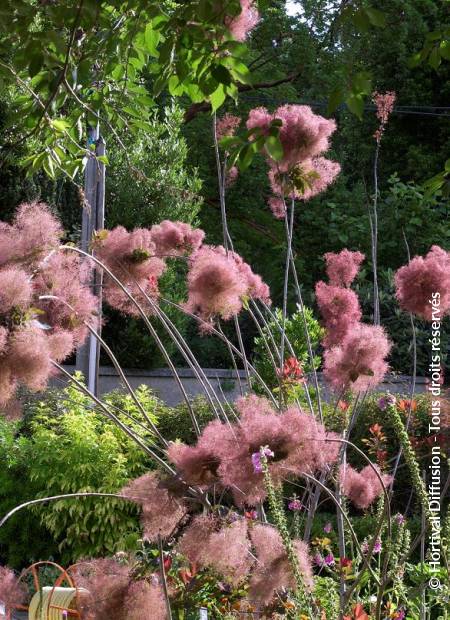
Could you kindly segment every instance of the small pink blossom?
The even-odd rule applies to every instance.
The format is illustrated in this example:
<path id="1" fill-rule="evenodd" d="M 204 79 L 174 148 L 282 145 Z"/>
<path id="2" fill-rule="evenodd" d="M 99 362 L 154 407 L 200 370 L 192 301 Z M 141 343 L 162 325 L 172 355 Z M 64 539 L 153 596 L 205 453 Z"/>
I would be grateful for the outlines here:
<path id="1" fill-rule="evenodd" d="M 380 93 L 375 91 L 372 96 L 373 101 L 376 106 L 376 115 L 380 122 L 380 124 L 374 135 L 377 142 L 380 143 L 390 116 L 394 108 L 396 97 L 396 93 L 393 91 L 389 91 L 385 93 Z"/>
<path id="2" fill-rule="evenodd" d="M 205 235 L 204 230 L 193 228 L 188 224 L 181 222 L 174 222 L 167 220 L 163 220 L 160 224 L 152 226 L 150 230 L 151 240 L 155 245 L 155 253 L 159 258 L 174 257 L 189 255 L 198 250 L 202 243 Z"/>
<path id="3" fill-rule="evenodd" d="M 300 500 L 296 499 L 292 499 L 288 504 L 288 509 L 295 512 L 296 511 L 300 511 L 303 509 L 303 505 Z"/>
<path id="4" fill-rule="evenodd" d="M 331 533 L 331 532 L 333 529 L 331 522 L 327 522 L 323 528 L 323 531 L 328 534 Z"/>

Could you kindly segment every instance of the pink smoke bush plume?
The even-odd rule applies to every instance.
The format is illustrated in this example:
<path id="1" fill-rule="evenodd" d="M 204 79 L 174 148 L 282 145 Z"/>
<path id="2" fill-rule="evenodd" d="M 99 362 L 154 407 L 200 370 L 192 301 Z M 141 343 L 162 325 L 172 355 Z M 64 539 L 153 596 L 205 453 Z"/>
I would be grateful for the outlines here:
<path id="1" fill-rule="evenodd" d="M 353 290 L 332 285 L 319 281 L 316 285 L 315 291 L 317 303 L 321 313 L 326 331 L 323 343 L 325 347 L 330 347 L 339 345 L 348 333 L 360 320 L 362 315 L 358 298 L 356 294 Z"/>
<path id="2" fill-rule="evenodd" d="M 227 320 L 239 313 L 243 307 L 244 300 L 248 298 L 261 299 L 269 303 L 269 289 L 259 276 L 253 273 L 251 269 L 240 256 L 233 252 L 227 252 L 222 246 L 216 247 L 204 245 L 191 256 L 188 277 L 188 299 L 185 305 L 186 310 L 196 314 L 206 321 L 212 321 L 217 317 Z"/>
<path id="3" fill-rule="evenodd" d="M 276 529 L 270 526 L 257 524 L 251 530 L 250 536 L 254 547 L 257 560 L 250 579 L 250 598 L 260 603 L 265 604 L 269 603 L 277 591 L 287 588 L 295 589 L 296 586 L 290 565 L 280 535 Z M 311 588 L 313 584 L 311 561 L 308 552 L 308 546 L 302 541 L 296 539 L 293 543 L 298 560 L 301 573 L 306 587 Z"/>
<path id="4" fill-rule="evenodd" d="M 73 575 L 78 587 L 85 590 L 79 598 L 80 610 L 86 620 L 107 620 L 118 617 L 123 613 L 125 600 L 131 580 L 130 567 L 125 564 L 121 564 L 112 558 L 99 558 L 78 563 L 73 570 Z"/>
<path id="5" fill-rule="evenodd" d="M 239 584 L 249 573 L 254 561 L 252 556 L 247 521 L 236 516 L 235 520 L 228 521 L 213 515 L 198 515 L 192 522 L 185 531 L 176 549 L 192 563 L 204 568 L 211 568 L 235 585 Z"/>
<path id="6" fill-rule="evenodd" d="M 241 122 L 241 118 L 226 112 L 226 114 L 216 120 L 216 134 L 219 141 L 225 137 L 233 137 Z"/>
<path id="7" fill-rule="evenodd" d="M 367 465 L 359 472 L 347 464 L 340 467 L 340 481 L 343 494 L 357 507 L 363 510 L 367 509 L 383 492 L 383 487 L 379 479 L 372 466 Z M 385 487 L 389 487 L 393 480 L 392 476 L 385 474 L 381 474 L 378 466 L 374 465 L 380 475 Z"/>
<path id="8" fill-rule="evenodd" d="M 279 196 L 273 196 L 269 198 L 268 203 L 269 207 L 272 212 L 273 216 L 277 219 L 284 219 L 286 212 L 286 207 L 285 202 L 283 198 Z"/>
<path id="9" fill-rule="evenodd" d="M 402 309 L 428 321 L 432 321 L 433 311 L 432 300 L 439 301 L 440 318 L 450 312 L 450 253 L 435 244 L 425 257 L 419 256 L 414 257 L 410 262 L 399 269 L 395 275 L 396 296 Z"/>
<path id="10" fill-rule="evenodd" d="M 161 585 L 154 579 L 151 583 L 143 580 L 132 583 L 129 587 L 124 602 L 125 620 L 147 620 L 151 619 L 166 620 L 168 619 L 166 603 Z"/>
<path id="11" fill-rule="evenodd" d="M 380 122 L 379 128 L 375 131 L 374 137 L 379 145 L 380 143 L 390 116 L 393 110 L 396 99 L 396 93 L 393 91 L 389 91 L 385 93 L 380 93 L 375 91 L 372 96 L 372 100 L 376 107 L 376 115 Z"/>
<path id="12" fill-rule="evenodd" d="M 19 263 L 26 269 L 30 269 L 38 265 L 43 258 L 52 250 L 59 245 L 63 232 L 59 222 L 51 212 L 48 206 L 42 203 L 35 202 L 21 204 L 18 209 L 11 225 L 0 223 L 0 267 L 4 266 L 11 262 L 15 264 Z"/>
<path id="13" fill-rule="evenodd" d="M 164 220 L 159 224 L 151 227 L 151 239 L 155 245 L 156 255 L 160 258 L 173 257 L 189 255 L 196 251 L 202 245 L 205 234 L 203 230 L 193 228 L 188 224 L 181 222 L 173 222 L 168 220 Z"/>
<path id="14" fill-rule="evenodd" d="M 324 375 L 328 382 L 338 391 L 349 389 L 355 393 L 372 389 L 381 382 L 388 369 L 386 358 L 391 350 L 391 345 L 382 326 L 367 325 L 361 323 L 355 324 L 339 344 L 324 351 Z"/>
<path id="15" fill-rule="evenodd" d="M 87 324 L 95 325 L 96 299 L 91 293 L 89 287 L 90 270 L 82 259 L 59 249 L 62 233 L 60 225 L 47 206 L 41 203 L 21 204 L 11 225 L 0 223 L 0 404 L 5 406 L 13 396 L 18 386 L 23 385 L 33 390 L 39 390 L 45 387 L 52 372 L 52 359 L 60 363 L 70 355 L 76 346 L 82 344 L 88 331 Z"/>
<path id="16" fill-rule="evenodd" d="M 324 256 L 326 263 L 326 271 L 329 279 L 329 283 L 334 286 L 347 287 L 351 285 L 359 271 L 361 265 L 365 258 L 364 254 L 358 251 L 355 252 L 344 249 L 338 253 L 326 253 Z"/>
<path id="17" fill-rule="evenodd" d="M 225 24 L 228 28 L 233 38 L 238 41 L 245 41 L 249 34 L 255 27 L 259 23 L 260 17 L 255 0 L 240 0 L 241 12 L 236 16 L 231 18 L 226 16 L 225 20 Z"/>
<path id="18" fill-rule="evenodd" d="M 280 122 L 279 136 L 283 151 L 283 158 L 279 161 L 274 161 L 269 156 L 269 180 L 274 197 L 269 200 L 269 206 L 277 219 L 281 219 L 284 215 L 285 210 L 282 198 L 308 200 L 324 191 L 336 178 L 340 171 L 340 165 L 320 155 L 330 148 L 330 137 L 336 129 L 336 122 L 315 114 L 309 106 L 288 104 L 280 107 L 272 114 L 265 108 L 259 107 L 250 111 L 247 122 L 247 130 L 258 130 L 264 135 L 268 135 L 272 123 L 276 120 Z"/>
<path id="19" fill-rule="evenodd" d="M 0 565 L 0 601 L 5 607 L 7 612 L 10 611 L 13 605 L 22 604 L 25 602 L 26 596 L 26 590 L 24 585 L 20 583 L 14 572 L 10 569 Z"/>
<path id="20" fill-rule="evenodd" d="M 282 121 L 279 133 L 280 140 L 283 147 L 283 158 L 278 164 L 280 170 L 285 172 L 300 163 L 316 157 L 329 149 L 329 140 L 332 134 L 336 129 L 336 124 L 334 120 L 330 120 L 315 114 L 309 106 L 303 105 L 292 105 L 288 104 L 280 107 L 272 114 L 264 108 L 257 108 L 250 111 L 247 122 L 247 129 L 260 128 L 265 134 L 269 130 L 271 122 L 276 118 Z"/>
<path id="21" fill-rule="evenodd" d="M 123 226 L 119 226 L 110 231 L 101 231 L 94 237 L 94 248 L 96 257 L 105 265 L 144 309 L 148 313 L 152 313 L 151 302 L 157 300 L 159 294 L 158 287 L 158 280 L 164 271 L 166 266 L 163 260 L 156 256 L 156 246 L 152 238 L 151 230 L 145 229 L 136 229 L 129 233 Z M 105 272 L 103 291 L 104 297 L 109 305 L 126 314 L 138 316 L 139 310 L 123 289 Z M 150 304 L 146 296 L 150 299 Z"/>
<path id="22" fill-rule="evenodd" d="M 145 537 L 151 541 L 157 540 L 159 536 L 166 538 L 172 534 L 188 511 L 181 498 L 179 489 L 175 492 L 171 492 L 169 482 L 161 478 L 157 472 L 150 472 L 132 481 L 121 490 L 120 494 L 140 505 L 141 509 L 141 522 Z M 185 490 L 181 484 L 181 491 Z"/>
<path id="23" fill-rule="evenodd" d="M 265 445 L 274 455 L 269 461 L 269 468 L 274 484 L 278 486 L 287 478 L 324 469 L 336 461 L 339 443 L 328 441 L 336 436 L 330 433 L 310 415 L 293 407 L 281 413 L 276 413 L 266 399 L 255 396 L 248 396 L 237 401 L 236 408 L 240 416 L 239 424 L 229 425 L 215 421 L 206 426 L 195 447 L 190 447 L 176 444 L 169 448 L 169 457 L 176 465 L 180 475 L 188 483 L 199 481 L 206 487 L 218 483 L 231 491 L 237 506 L 254 505 L 265 500 L 266 492 L 262 473 L 255 470 L 252 458 Z"/>

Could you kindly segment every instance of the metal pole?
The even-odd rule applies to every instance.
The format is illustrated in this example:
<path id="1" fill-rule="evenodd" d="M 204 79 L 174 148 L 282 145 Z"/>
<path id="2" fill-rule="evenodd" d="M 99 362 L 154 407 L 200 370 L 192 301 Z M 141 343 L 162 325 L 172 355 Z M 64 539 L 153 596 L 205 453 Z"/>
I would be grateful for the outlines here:
<path id="1" fill-rule="evenodd" d="M 86 206 L 83 210 L 82 216 L 81 249 L 86 252 L 92 251 L 90 245 L 94 231 L 104 229 L 105 183 L 105 165 L 95 157 L 90 157 L 85 170 L 85 190 L 84 188 Z M 99 343 L 96 337 L 90 334 L 86 343 L 77 351 L 76 364 L 76 369 L 83 373 L 87 386 L 92 393 L 98 396 L 98 374 L 100 350 Z M 88 150 L 95 144 L 95 153 L 97 157 L 105 154 L 105 141 L 100 137 L 99 126 L 88 128 Z M 102 304 L 101 295 L 101 287 L 102 281 L 101 274 L 95 269 L 93 274 L 92 289 L 99 299 L 98 311 L 100 328 Z"/>

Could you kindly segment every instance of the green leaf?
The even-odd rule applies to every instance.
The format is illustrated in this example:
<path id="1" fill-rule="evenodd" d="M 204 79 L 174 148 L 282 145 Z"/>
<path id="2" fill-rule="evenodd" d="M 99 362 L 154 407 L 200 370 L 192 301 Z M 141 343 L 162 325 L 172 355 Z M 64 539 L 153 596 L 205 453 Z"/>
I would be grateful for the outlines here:
<path id="1" fill-rule="evenodd" d="M 42 67 L 44 61 L 44 57 L 42 53 L 38 52 L 34 55 L 33 55 L 28 66 L 28 72 L 31 78 L 32 77 L 33 77 L 39 73 Z"/>
<path id="2" fill-rule="evenodd" d="M 211 70 L 211 74 L 218 83 L 222 84 L 227 85 L 231 84 L 232 80 L 231 75 L 228 69 L 222 65 L 214 65 Z"/>
<path id="3" fill-rule="evenodd" d="M 283 157 L 284 153 L 282 145 L 279 136 L 273 136 L 269 135 L 265 141 L 265 147 L 270 157 L 276 161 L 280 161 Z"/>
<path id="4" fill-rule="evenodd" d="M 66 121 L 62 119 L 51 119 L 51 124 L 58 132 L 63 133 L 70 127 L 70 124 Z"/>
<path id="5" fill-rule="evenodd" d="M 361 95 L 358 94 L 356 95 L 351 94 L 345 101 L 350 111 L 354 114 L 361 120 L 364 109 L 364 101 Z"/>
<path id="6" fill-rule="evenodd" d="M 428 62 L 431 67 L 436 70 L 437 70 L 441 63 L 441 61 L 440 48 L 436 47 L 434 47 L 431 52 L 429 56 Z"/>
<path id="7" fill-rule="evenodd" d="M 331 92 L 329 97 L 328 102 L 327 110 L 328 114 L 332 114 L 338 107 L 338 106 L 342 104 L 344 100 L 344 93 L 342 89 L 338 88 Z"/>
<path id="8" fill-rule="evenodd" d="M 352 15 L 352 20 L 357 29 L 361 32 L 367 32 L 370 26 L 370 20 L 368 15 L 364 9 L 359 9 Z"/>
<path id="9" fill-rule="evenodd" d="M 157 47 L 160 40 L 161 36 L 159 31 L 154 29 L 153 24 L 149 22 L 145 29 L 145 45 L 150 55 L 154 57 L 158 57 L 158 51 Z"/>
<path id="10" fill-rule="evenodd" d="M 441 57 L 445 59 L 446 60 L 450 60 L 450 41 L 446 40 L 440 43 L 439 50 Z"/>
<path id="11" fill-rule="evenodd" d="M 225 90 L 223 84 L 220 84 L 218 88 L 211 94 L 209 98 L 213 111 L 216 111 L 224 102 L 226 98 Z"/>
<path id="12" fill-rule="evenodd" d="M 386 17 L 384 13 L 379 10 L 372 7 L 367 7 L 365 10 L 370 22 L 373 26 L 380 27 L 384 27 L 386 24 Z"/>

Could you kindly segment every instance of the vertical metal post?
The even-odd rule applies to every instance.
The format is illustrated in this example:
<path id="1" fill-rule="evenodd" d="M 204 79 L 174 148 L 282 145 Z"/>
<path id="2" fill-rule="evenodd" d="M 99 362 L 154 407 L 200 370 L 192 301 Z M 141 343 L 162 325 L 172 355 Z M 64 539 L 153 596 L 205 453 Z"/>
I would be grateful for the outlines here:
<path id="1" fill-rule="evenodd" d="M 90 245 L 94 231 L 104 229 L 105 187 L 105 164 L 92 156 L 87 163 L 85 171 L 85 195 L 86 207 L 83 211 L 82 216 L 81 249 L 86 252 L 92 251 Z M 77 351 L 76 369 L 83 373 L 87 386 L 92 393 L 98 396 L 98 376 L 100 349 L 97 338 L 89 333 L 87 342 Z M 95 152 L 97 156 L 105 155 L 105 143 L 99 132 L 99 125 L 95 128 L 88 127 L 88 150 L 95 144 Z M 95 269 L 93 275 L 92 288 L 99 300 L 98 314 L 99 318 L 98 331 L 100 328 L 102 304 L 101 295 L 101 274 Z"/>

